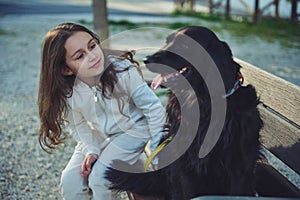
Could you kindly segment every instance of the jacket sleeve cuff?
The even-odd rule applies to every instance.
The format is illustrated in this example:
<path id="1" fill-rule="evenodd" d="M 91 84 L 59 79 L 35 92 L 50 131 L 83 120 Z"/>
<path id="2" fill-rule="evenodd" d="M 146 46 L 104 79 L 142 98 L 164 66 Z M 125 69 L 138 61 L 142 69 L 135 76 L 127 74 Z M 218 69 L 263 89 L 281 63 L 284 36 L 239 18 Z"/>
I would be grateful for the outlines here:
<path id="1" fill-rule="evenodd" d="M 160 132 L 156 134 L 151 138 L 150 143 L 150 149 L 152 153 L 157 147 L 160 142 L 162 137 L 163 137 L 163 132 Z"/>
<path id="2" fill-rule="evenodd" d="M 84 155 L 92 154 L 96 154 L 98 157 L 100 155 L 100 151 L 99 148 L 95 147 L 91 147 L 91 146 L 88 147 L 84 146 L 82 150 Z"/>

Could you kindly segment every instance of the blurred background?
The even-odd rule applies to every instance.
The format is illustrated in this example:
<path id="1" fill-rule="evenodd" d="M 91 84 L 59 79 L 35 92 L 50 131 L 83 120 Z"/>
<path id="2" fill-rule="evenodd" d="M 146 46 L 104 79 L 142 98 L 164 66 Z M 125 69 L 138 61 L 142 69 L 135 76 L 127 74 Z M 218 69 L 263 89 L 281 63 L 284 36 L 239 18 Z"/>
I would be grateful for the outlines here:
<path id="1" fill-rule="evenodd" d="M 228 43 L 234 56 L 284 79 L 300 87 L 300 30 L 299 23 L 300 5 L 298 0 L 177 0 L 35 0 L 0 0 L 0 143 L 0 183 L 1 199 L 60 199 L 60 193 L 59 184 L 61 171 L 65 166 L 72 153 L 74 144 L 69 139 L 64 147 L 60 147 L 57 151 L 50 155 L 42 151 L 38 143 L 39 120 L 37 109 L 37 97 L 39 77 L 41 44 L 44 36 L 50 28 L 60 23 L 67 22 L 74 22 L 83 24 L 98 33 L 104 43 L 112 48 L 123 49 L 137 49 L 137 57 L 139 61 L 146 55 L 158 49 L 164 45 L 166 36 L 171 32 L 183 26 L 192 25 L 204 26 L 213 30 L 220 39 Z M 151 74 L 145 71 L 146 75 L 151 78 Z"/>

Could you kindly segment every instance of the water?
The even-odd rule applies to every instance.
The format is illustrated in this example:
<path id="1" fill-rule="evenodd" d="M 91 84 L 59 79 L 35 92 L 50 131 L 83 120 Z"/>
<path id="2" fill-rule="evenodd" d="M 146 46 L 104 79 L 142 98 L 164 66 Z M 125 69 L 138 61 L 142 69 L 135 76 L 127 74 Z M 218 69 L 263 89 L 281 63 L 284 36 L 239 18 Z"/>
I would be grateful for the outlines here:
<path id="1" fill-rule="evenodd" d="M 256 36 L 246 36 L 240 37 L 231 35 L 227 32 L 223 31 L 223 32 L 217 34 L 219 38 L 227 42 L 231 49 L 234 56 L 247 62 L 268 72 L 273 74 L 294 84 L 300 86 L 300 49 L 295 47 L 285 47 L 281 45 L 278 41 L 270 42 L 263 40 Z"/>

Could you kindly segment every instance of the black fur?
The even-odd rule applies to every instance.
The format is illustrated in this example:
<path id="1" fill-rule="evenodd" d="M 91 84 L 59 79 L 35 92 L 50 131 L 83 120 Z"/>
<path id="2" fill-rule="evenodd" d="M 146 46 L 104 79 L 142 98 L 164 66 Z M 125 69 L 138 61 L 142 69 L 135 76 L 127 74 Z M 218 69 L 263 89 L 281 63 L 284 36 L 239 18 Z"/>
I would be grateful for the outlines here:
<path id="1" fill-rule="evenodd" d="M 182 80 L 180 78 L 168 81 L 165 86 L 170 88 L 169 101 L 167 107 L 167 123 L 170 129 L 169 134 L 176 134 L 179 125 L 186 125 L 188 128 L 190 121 L 181 118 L 181 111 L 183 109 L 192 111 L 197 102 L 200 109 L 200 123 L 195 139 L 185 153 L 177 160 L 168 166 L 153 172 L 147 173 L 126 173 L 111 169 L 107 173 L 107 177 L 112 183 L 112 189 L 123 191 L 129 191 L 146 196 L 160 197 L 167 200 L 172 199 L 183 200 L 202 195 L 248 195 L 252 196 L 255 194 L 254 175 L 255 163 L 261 157 L 260 153 L 259 132 L 263 124 L 258 111 L 257 106 L 259 102 L 255 89 L 251 85 L 243 86 L 237 90 L 234 94 L 226 98 L 227 106 L 225 121 L 221 135 L 215 146 L 209 154 L 203 158 L 199 159 L 198 154 L 210 122 L 211 112 L 211 100 L 208 88 L 203 78 L 188 61 L 174 53 L 169 52 L 170 48 L 183 48 L 181 42 L 177 39 L 183 34 L 192 38 L 198 42 L 209 54 L 215 63 L 222 77 L 226 91 L 233 87 L 240 72 L 240 65 L 233 61 L 231 51 L 226 43 L 219 40 L 213 32 L 205 28 L 201 27 L 192 26 L 180 29 L 169 36 L 167 40 L 167 45 L 153 55 L 147 57 L 146 65 L 152 72 L 168 73 L 168 69 L 162 69 L 152 64 L 155 63 L 166 65 L 176 70 L 178 70 L 185 66 L 189 66 L 189 71 L 184 75 L 186 80 L 190 83 L 194 90 L 198 101 L 193 101 L 190 97 L 189 93 L 191 88 L 182 89 L 178 90 Z M 178 100 L 174 93 L 183 97 L 187 100 L 179 105 Z M 197 57 L 198 52 L 191 52 Z M 203 62 L 199 59 L 199 63 Z"/>

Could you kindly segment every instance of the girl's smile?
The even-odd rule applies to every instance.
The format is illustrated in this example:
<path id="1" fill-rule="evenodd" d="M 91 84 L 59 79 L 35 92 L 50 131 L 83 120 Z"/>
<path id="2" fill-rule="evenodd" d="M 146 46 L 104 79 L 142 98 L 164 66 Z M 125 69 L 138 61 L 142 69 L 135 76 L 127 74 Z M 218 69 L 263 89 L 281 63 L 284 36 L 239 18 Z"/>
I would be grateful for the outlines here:
<path id="1" fill-rule="evenodd" d="M 94 68 L 98 68 L 100 65 L 100 63 L 101 59 L 99 59 L 96 63 L 89 68 L 90 69 Z"/>

